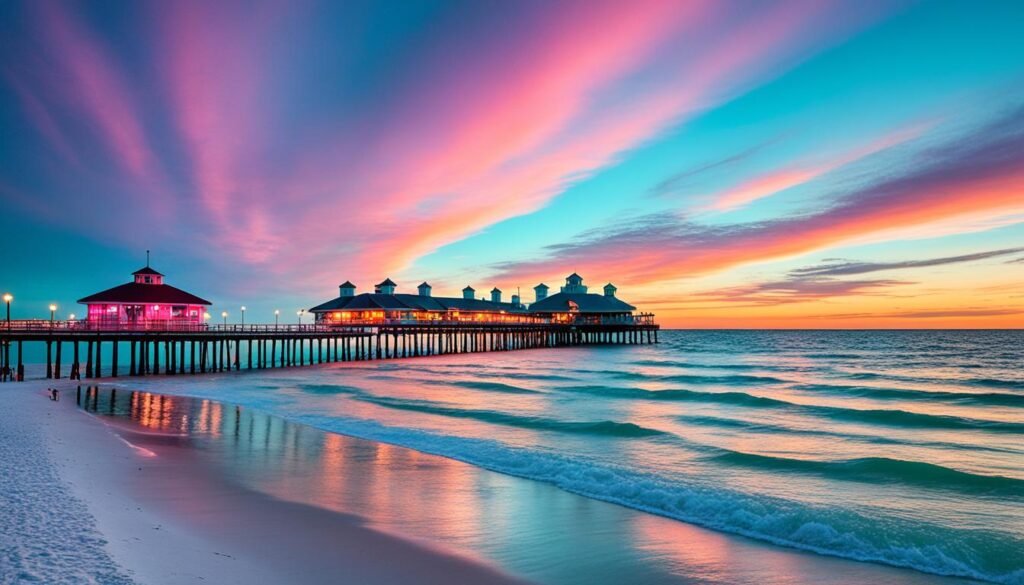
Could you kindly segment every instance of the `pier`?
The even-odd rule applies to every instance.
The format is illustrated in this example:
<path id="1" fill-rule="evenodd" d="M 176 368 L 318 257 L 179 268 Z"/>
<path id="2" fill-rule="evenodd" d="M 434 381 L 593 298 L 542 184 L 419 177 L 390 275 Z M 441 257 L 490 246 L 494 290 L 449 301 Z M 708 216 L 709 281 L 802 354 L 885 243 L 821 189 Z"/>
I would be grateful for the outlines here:
<path id="1" fill-rule="evenodd" d="M 190 375 L 245 370 L 298 367 L 337 362 L 394 359 L 454 354 L 595 345 L 657 344 L 659 327 L 651 315 L 642 314 L 629 321 L 595 318 L 566 323 L 411 322 L 383 320 L 342 325 L 198 325 L 148 322 L 144 327 L 113 327 L 85 321 L 20 320 L 0 323 L 0 381 L 25 380 L 24 356 L 26 343 L 46 344 L 46 379 L 165 375 Z"/>

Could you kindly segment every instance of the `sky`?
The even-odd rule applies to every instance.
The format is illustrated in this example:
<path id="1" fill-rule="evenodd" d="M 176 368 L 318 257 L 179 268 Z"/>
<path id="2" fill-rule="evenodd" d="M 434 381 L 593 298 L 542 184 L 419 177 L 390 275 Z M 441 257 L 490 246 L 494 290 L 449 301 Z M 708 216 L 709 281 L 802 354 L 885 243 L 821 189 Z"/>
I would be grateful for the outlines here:
<path id="1" fill-rule="evenodd" d="M 468 283 L 481 295 L 495 286 L 530 302 L 540 281 L 556 288 L 577 271 L 594 292 L 612 281 L 625 301 L 657 314 L 662 326 L 689 328 L 976 328 L 1024 327 L 1024 4 L 1012 1 L 879 2 L 574 1 L 134 1 L 0 2 L 0 290 L 14 294 L 13 317 L 47 317 L 51 302 L 62 316 L 83 310 L 76 299 L 128 281 L 151 249 L 153 265 L 173 284 L 210 300 L 234 321 L 245 304 L 249 322 L 270 322 L 275 308 L 288 315 L 337 296 L 337 285 L 351 279 L 361 292 L 390 276 L 405 293 L 428 280 L 437 295 L 457 296 Z"/>

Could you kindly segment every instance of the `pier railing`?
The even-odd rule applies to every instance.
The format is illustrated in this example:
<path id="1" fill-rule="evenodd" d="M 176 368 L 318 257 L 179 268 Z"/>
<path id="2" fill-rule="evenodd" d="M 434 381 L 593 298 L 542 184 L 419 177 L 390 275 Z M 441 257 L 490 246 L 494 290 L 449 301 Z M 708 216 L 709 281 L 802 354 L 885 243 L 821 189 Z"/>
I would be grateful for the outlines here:
<path id="1" fill-rule="evenodd" d="M 50 331 L 63 333 L 74 332 L 182 332 L 187 333 L 210 332 L 259 333 L 288 333 L 325 332 L 334 329 L 326 325 L 316 324 L 203 324 L 170 320 L 160 321 L 148 321 L 144 323 L 128 323 L 105 321 L 28 319 L 24 320 L 0 321 L 0 331 L 43 333 Z"/>
<path id="2" fill-rule="evenodd" d="M 329 328 L 341 328 L 355 326 L 371 327 L 382 326 L 412 326 L 465 327 L 480 326 L 527 327 L 549 325 L 571 326 L 576 325 L 600 325 L 655 326 L 654 313 L 639 313 L 627 316 L 617 315 L 566 315 L 564 319 L 552 318 L 535 318 L 518 320 L 513 317 L 502 319 L 478 319 L 472 318 L 450 319 L 384 318 L 330 320 L 325 318 L 316 322 Z"/>
<path id="3" fill-rule="evenodd" d="M 386 318 L 333 321 L 324 320 L 311 324 L 202 324 L 177 320 L 166 320 L 138 322 L 126 322 L 110 321 L 26 319 L 0 322 L 0 330 L 40 333 L 52 332 L 111 332 L 254 333 L 306 333 L 350 330 L 357 331 L 383 326 L 470 327 L 478 326 L 527 327 L 542 325 L 602 325 L 651 326 L 655 324 L 653 313 L 640 313 L 627 316 L 569 315 L 564 319 L 539 319 L 528 321 L 478 319 L 400 319 Z"/>

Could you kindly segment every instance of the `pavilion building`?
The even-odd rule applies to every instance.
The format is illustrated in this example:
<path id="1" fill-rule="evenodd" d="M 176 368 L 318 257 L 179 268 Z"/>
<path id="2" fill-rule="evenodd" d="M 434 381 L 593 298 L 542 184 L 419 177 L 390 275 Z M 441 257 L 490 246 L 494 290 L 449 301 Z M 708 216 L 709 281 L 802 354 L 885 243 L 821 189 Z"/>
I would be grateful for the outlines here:
<path id="1" fill-rule="evenodd" d="M 164 283 L 164 275 L 149 266 L 148 261 L 146 266 L 133 273 L 133 281 L 81 298 L 78 302 L 87 305 L 88 323 L 103 326 L 134 328 L 189 326 L 202 325 L 209 301 Z"/>
<path id="2" fill-rule="evenodd" d="M 432 296 L 432 288 L 426 281 L 418 286 L 418 294 L 395 293 L 397 285 L 389 278 L 374 287 L 374 293 L 356 294 L 356 286 L 347 281 L 339 287 L 339 297 L 309 309 L 318 324 L 343 326 L 392 322 L 426 323 L 433 322 L 500 323 L 568 323 L 572 322 L 633 323 L 635 307 L 615 298 L 616 288 L 610 283 L 604 287 L 604 295 L 588 293 L 581 276 L 572 273 L 559 293 L 547 297 L 548 286 L 541 284 L 536 287 L 536 301 L 528 307 L 520 302 L 520 295 L 512 295 L 511 302 L 502 302 L 502 291 L 495 287 L 490 292 L 490 300 L 475 299 L 475 289 L 470 286 L 464 287 L 461 298 Z"/>
<path id="3" fill-rule="evenodd" d="M 610 282 L 603 287 L 603 295 L 590 293 L 581 276 L 574 272 L 566 278 L 566 285 L 560 288 L 560 292 L 549 296 L 547 286 L 542 283 L 535 288 L 536 298 L 529 308 L 531 314 L 556 322 L 591 322 L 614 323 L 633 323 L 635 307 L 621 300 L 616 297 L 617 288 Z"/>

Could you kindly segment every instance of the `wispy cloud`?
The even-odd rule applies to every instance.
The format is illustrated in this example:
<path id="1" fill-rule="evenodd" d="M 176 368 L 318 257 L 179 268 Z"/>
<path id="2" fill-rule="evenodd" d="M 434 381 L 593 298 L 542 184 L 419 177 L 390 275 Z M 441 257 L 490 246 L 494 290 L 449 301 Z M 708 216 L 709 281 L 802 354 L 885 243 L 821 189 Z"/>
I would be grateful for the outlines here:
<path id="1" fill-rule="evenodd" d="M 717 212 L 729 211 L 744 207 L 756 201 L 812 181 L 848 165 L 883 151 L 913 140 L 921 136 L 932 124 L 918 123 L 892 132 L 880 138 L 825 159 L 817 158 L 770 171 L 761 175 L 751 178 L 717 195 L 709 207 Z"/>
<path id="2" fill-rule="evenodd" d="M 1024 108 L 1015 107 L 987 123 L 944 144 L 921 151 L 901 172 L 892 170 L 836 198 L 834 205 L 822 211 L 753 223 L 725 225 L 706 225 L 664 214 L 647 215 L 583 234 L 574 241 L 549 247 L 546 259 L 497 266 L 503 277 L 523 281 L 548 278 L 568 265 L 633 283 L 665 281 L 717 271 L 744 264 L 787 257 L 862 239 L 867 235 L 912 228 L 958 217 L 996 216 L 1019 213 L 1024 209 L 1020 194 L 1024 188 Z"/>
<path id="3" fill-rule="evenodd" d="M 148 178 L 154 170 L 155 159 L 143 126 L 138 99 L 130 83 L 108 49 L 59 2 L 39 2 L 34 6 L 38 11 L 41 36 L 45 41 L 49 62 L 57 65 L 44 74 L 41 89 L 51 100 L 51 104 L 60 104 L 65 111 L 70 111 L 91 121 L 118 162 L 137 178 Z M 69 148 L 53 125 L 53 115 L 37 112 L 33 117 L 43 134 L 51 138 L 56 148 L 63 150 Z"/>
<path id="4" fill-rule="evenodd" d="M 737 153 L 698 165 L 679 172 L 662 180 L 651 189 L 651 194 L 655 196 L 666 196 L 675 194 L 689 187 L 694 179 L 715 172 L 730 169 L 754 157 L 768 146 L 776 142 L 776 140 L 769 140 L 751 146 Z"/>
<path id="5" fill-rule="evenodd" d="M 1010 248 L 970 254 L 927 259 L 890 262 L 860 262 L 840 261 L 814 266 L 803 267 L 791 271 L 791 275 L 803 277 L 813 277 L 851 275 L 882 271 L 928 267 L 977 261 L 1009 255 L 1024 251 L 1024 248 Z"/>
<path id="6" fill-rule="evenodd" d="M 818 301 L 837 297 L 886 295 L 888 289 L 914 283 L 905 281 L 884 279 L 872 280 L 843 280 L 827 278 L 790 278 L 786 279 L 724 288 L 713 291 L 699 292 L 691 296 L 696 299 L 735 303 L 742 303 L 746 306 L 770 306 L 803 302 Z"/>
<path id="7" fill-rule="evenodd" d="M 834 319 L 890 319 L 895 318 L 918 319 L 941 318 L 961 318 L 1003 316 L 1011 316 L 1024 314 L 1024 309 L 1010 307 L 1006 308 L 951 308 L 920 310 L 897 311 L 882 313 L 851 313 L 823 315 L 823 317 Z"/>

